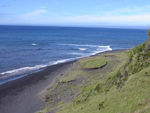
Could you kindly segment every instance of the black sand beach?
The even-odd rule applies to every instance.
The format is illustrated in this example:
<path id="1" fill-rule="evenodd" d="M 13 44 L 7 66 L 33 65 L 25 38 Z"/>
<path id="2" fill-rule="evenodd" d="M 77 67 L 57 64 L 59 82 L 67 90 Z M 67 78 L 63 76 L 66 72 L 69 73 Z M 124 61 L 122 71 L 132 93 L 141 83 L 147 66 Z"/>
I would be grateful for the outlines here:
<path id="1" fill-rule="evenodd" d="M 70 68 L 75 61 L 71 61 L 71 62 L 64 63 L 51 66 L 44 70 L 40 72 L 35 73 L 13 81 L 0 85 L 0 113 L 33 113 L 39 110 L 43 107 L 45 103 L 41 100 L 44 96 L 44 91 L 46 91 L 46 88 L 53 84 L 55 78 L 62 73 Z M 125 51 L 127 50 L 114 50 L 112 51 L 103 52 L 103 54 L 106 53 L 111 53 Z M 101 52 L 100 54 L 102 54 Z"/>
<path id="2" fill-rule="evenodd" d="M 40 109 L 43 105 L 44 107 L 44 102 L 42 102 L 44 88 L 45 90 L 52 82 L 53 84 L 53 79 L 63 72 L 64 71 L 66 70 L 72 65 L 73 61 L 71 62 L 69 62 L 56 65 L 48 67 L 48 68 L 40 72 L 32 74 L 16 80 L 0 85 L 0 113 L 33 113 Z"/>

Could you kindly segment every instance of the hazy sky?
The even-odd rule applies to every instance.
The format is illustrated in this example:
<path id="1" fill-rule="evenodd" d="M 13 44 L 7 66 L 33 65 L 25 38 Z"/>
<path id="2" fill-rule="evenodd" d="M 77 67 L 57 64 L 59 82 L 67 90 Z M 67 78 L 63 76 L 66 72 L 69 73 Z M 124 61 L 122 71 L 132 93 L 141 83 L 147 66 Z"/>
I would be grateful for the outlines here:
<path id="1" fill-rule="evenodd" d="M 150 0 L 0 0 L 0 25 L 53 25 L 57 25 L 76 26 L 129 26 L 150 26 Z"/>

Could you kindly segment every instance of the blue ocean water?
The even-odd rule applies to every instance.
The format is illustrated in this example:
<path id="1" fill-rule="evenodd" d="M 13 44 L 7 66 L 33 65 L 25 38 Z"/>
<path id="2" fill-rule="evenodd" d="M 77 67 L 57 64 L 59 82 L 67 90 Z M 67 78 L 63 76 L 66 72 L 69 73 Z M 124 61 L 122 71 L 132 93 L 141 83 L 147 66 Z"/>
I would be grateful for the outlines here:
<path id="1" fill-rule="evenodd" d="M 109 50 L 122 49 L 129 49 L 134 47 L 144 42 L 148 38 L 146 34 L 148 30 L 142 29 L 124 29 L 102 28 L 95 28 L 73 27 L 59 27 L 27 26 L 0 26 L 0 84 L 4 83 L 7 81 L 13 80 L 20 77 L 20 75 L 26 75 L 33 72 L 51 65 L 54 65 L 60 63 L 77 59 L 83 57 L 93 55 L 97 53 Z"/>

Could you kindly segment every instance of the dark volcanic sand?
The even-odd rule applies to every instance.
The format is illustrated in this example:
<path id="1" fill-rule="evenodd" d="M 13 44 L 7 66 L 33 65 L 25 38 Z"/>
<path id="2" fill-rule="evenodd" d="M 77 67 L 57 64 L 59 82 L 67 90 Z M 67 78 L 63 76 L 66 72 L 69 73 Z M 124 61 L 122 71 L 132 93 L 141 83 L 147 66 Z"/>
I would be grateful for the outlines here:
<path id="1" fill-rule="evenodd" d="M 52 83 L 53 79 L 66 70 L 71 66 L 73 62 L 68 62 L 66 63 L 60 64 L 48 67 L 48 68 L 40 72 L 25 76 L 25 77 L 9 82 L 6 83 L 2 85 L 0 85 L 0 113 L 33 113 L 39 110 L 40 110 L 41 107 L 44 106 L 44 102 L 42 102 L 42 94 L 41 96 L 42 91 Z"/>

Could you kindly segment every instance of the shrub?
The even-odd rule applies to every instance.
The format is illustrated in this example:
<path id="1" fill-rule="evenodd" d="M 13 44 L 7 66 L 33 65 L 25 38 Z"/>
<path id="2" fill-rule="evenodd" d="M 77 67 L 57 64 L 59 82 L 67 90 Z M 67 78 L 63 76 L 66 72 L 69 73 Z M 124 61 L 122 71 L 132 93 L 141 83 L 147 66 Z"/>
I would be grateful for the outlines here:
<path id="1" fill-rule="evenodd" d="M 99 92 L 101 87 L 99 83 L 95 88 L 95 90 Z"/>
<path id="2" fill-rule="evenodd" d="M 150 38 L 150 28 L 147 33 L 147 34 Z"/>
<path id="3" fill-rule="evenodd" d="M 99 110 L 102 108 L 104 108 L 104 104 L 103 106 L 104 102 L 101 102 L 99 105 Z"/>

